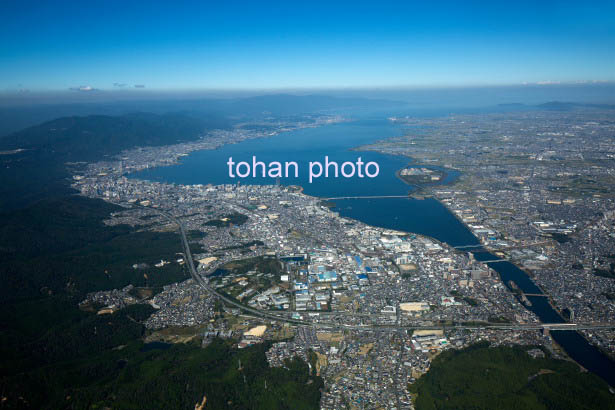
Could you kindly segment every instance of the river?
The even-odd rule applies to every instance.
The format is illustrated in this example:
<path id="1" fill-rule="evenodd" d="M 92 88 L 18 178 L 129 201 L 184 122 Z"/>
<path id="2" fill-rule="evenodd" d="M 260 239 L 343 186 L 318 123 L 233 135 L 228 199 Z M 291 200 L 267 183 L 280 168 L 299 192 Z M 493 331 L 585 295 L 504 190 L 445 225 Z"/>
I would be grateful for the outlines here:
<path id="1" fill-rule="evenodd" d="M 234 184 L 240 180 L 242 184 L 275 184 L 275 179 L 261 177 L 240 179 L 229 177 L 227 162 L 230 156 L 235 162 L 244 161 L 252 163 L 252 156 L 266 163 L 273 161 L 296 161 L 299 165 L 299 176 L 280 179 L 283 185 L 303 185 L 305 194 L 327 198 L 331 197 L 377 195 L 405 195 L 411 188 L 395 176 L 395 172 L 411 162 L 408 158 L 372 152 L 357 152 L 349 149 L 382 139 L 402 135 L 403 129 L 381 117 L 364 117 L 354 121 L 292 131 L 261 139 L 248 140 L 235 144 L 226 145 L 216 150 L 197 151 L 182 159 L 181 165 L 148 169 L 132 175 L 136 178 L 182 184 Z M 480 242 L 448 209 L 435 199 L 382 198 L 378 199 L 357 199 L 335 200 L 335 210 L 344 216 L 359 220 L 370 225 L 416 233 L 432 237 L 453 246 L 476 245 Z M 600 376 L 611 386 L 615 386 L 615 363 L 575 331 L 551 331 L 552 336 L 568 355 L 584 367 Z M 308 179 L 309 161 L 318 161 L 324 163 L 325 156 L 341 165 L 345 161 L 355 162 L 359 156 L 363 162 L 373 161 L 379 164 L 380 174 L 374 178 L 323 178 L 315 178 L 311 184 Z M 523 292 L 537 294 L 542 293 L 525 272 L 509 262 L 488 263 L 498 273 L 505 284 L 512 280 Z M 564 321 L 549 304 L 547 298 L 528 296 L 532 304 L 530 308 L 544 323 L 556 323 Z M 479 250 L 473 252 L 478 260 L 496 260 L 496 256 Z M 447 178 L 447 182 L 453 181 L 457 174 L 453 172 Z"/>

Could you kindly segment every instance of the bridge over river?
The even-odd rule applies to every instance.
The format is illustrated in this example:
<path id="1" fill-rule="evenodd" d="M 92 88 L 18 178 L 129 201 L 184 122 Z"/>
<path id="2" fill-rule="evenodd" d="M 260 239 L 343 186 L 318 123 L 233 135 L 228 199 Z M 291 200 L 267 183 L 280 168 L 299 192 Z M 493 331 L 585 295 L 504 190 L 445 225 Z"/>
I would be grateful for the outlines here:
<path id="1" fill-rule="evenodd" d="M 339 323 L 322 320 L 317 317 L 310 320 L 289 317 L 293 312 L 286 312 L 284 315 L 249 307 L 240 303 L 221 294 L 211 287 L 203 277 L 196 271 L 186 236 L 184 227 L 176 217 L 160 210 L 153 210 L 178 226 L 182 245 L 190 273 L 196 283 L 210 293 L 224 302 L 237 308 L 245 314 L 270 320 L 308 326 L 312 326 L 320 328 L 331 329 L 374 330 L 392 331 L 416 329 L 447 329 L 455 328 L 478 329 L 513 330 L 541 329 L 560 330 L 599 329 L 615 328 L 615 323 L 495 323 L 465 323 L 422 325 L 409 325 L 403 326 L 382 324 L 360 325 Z"/>
<path id="2" fill-rule="evenodd" d="M 410 195 L 375 195 L 373 196 L 342 196 L 336 197 L 322 198 L 325 200 L 335 200 L 356 199 L 374 199 L 395 198 L 410 198 Z"/>

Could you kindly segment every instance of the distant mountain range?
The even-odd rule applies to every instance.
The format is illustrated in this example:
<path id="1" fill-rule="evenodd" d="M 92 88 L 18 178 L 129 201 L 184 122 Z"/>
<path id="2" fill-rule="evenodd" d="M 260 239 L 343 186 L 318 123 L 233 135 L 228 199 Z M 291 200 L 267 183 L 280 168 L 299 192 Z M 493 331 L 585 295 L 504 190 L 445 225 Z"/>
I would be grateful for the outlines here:
<path id="1" fill-rule="evenodd" d="M 149 146 L 168 145 L 193 140 L 206 131 L 212 129 L 229 128 L 230 122 L 226 119 L 212 116 L 208 117 L 202 116 L 198 118 L 184 114 L 170 114 L 135 113 L 118 116 L 97 115 L 64 117 L 42 123 L 0 138 L 0 150 L 19 149 L 36 150 L 42 154 L 47 152 L 64 161 L 85 161 L 98 159 L 105 155 L 112 155 L 136 146 Z"/>
<path id="2" fill-rule="evenodd" d="M 598 104 L 584 103 L 568 102 L 553 101 L 538 105 L 538 107 L 545 109 L 552 110 L 570 110 L 580 108 L 585 108 L 608 109 L 615 109 L 615 105 L 611 104 Z"/>
<path id="3" fill-rule="evenodd" d="M 562 111 L 570 111 L 570 110 L 587 108 L 594 109 L 605 109 L 610 110 L 615 108 L 615 104 L 606 104 L 584 103 L 573 102 L 552 101 L 536 105 L 527 105 L 523 103 L 514 103 L 498 104 L 498 107 L 505 109 L 516 109 L 520 110 L 535 109 Z"/>
<path id="4" fill-rule="evenodd" d="M 66 179 L 68 175 L 65 163 L 98 160 L 137 146 L 161 146 L 194 140 L 209 130 L 229 128 L 239 121 L 258 120 L 270 116 L 287 118 L 308 114 L 366 108 L 399 106 L 403 103 L 393 101 L 362 98 L 340 98 L 331 96 L 278 94 L 246 98 L 161 101 L 121 102 L 110 104 L 91 104 L 0 108 L 0 126 L 6 130 L 17 124 L 37 122 L 44 117 L 46 121 L 9 134 L 0 138 L 0 196 L 0 210 L 18 207 L 49 196 L 58 196 L 71 192 Z M 67 112 L 72 114 L 58 118 L 57 114 Z M 135 108 L 144 109 L 148 112 L 135 112 Z M 131 109 L 131 114 L 122 112 Z M 49 115 L 57 118 L 48 120 Z"/>
<path id="5" fill-rule="evenodd" d="M 360 97 L 346 98 L 322 95 L 269 94 L 255 97 L 220 99 L 185 99 L 126 101 L 103 102 L 95 103 L 38 105 L 7 107 L 0 107 L 0 135 L 5 135 L 43 122 L 62 117 L 101 115 L 115 116 L 138 112 L 145 112 L 159 114 L 174 112 L 197 118 L 207 117 L 212 118 L 231 118 L 256 119 L 271 115 L 278 116 L 288 116 L 330 111 L 334 110 L 339 111 L 362 108 L 400 107 L 407 103 L 392 100 L 364 98 Z"/>
<path id="6" fill-rule="evenodd" d="M 62 195 L 71 192 L 67 182 L 68 173 L 65 163 L 98 160 L 137 146 L 149 146 L 166 145 L 193 140 L 209 130 L 231 127 L 234 123 L 271 117 L 282 117 L 289 118 L 306 114 L 329 112 L 336 113 L 361 109 L 392 109 L 404 107 L 406 103 L 390 100 L 361 98 L 346 98 L 321 95 L 303 95 L 276 94 L 245 98 L 162 101 L 122 102 L 112 105 L 64 105 L 23 108 L 22 115 L 31 110 L 26 123 L 64 111 L 73 112 L 102 111 L 106 115 L 65 116 L 34 125 L 0 138 L 0 198 L 0 211 L 21 206 L 46 197 Z M 486 112 L 536 110 L 615 109 L 615 105 L 552 101 L 537 105 L 527 105 L 522 103 L 502 104 L 489 108 Z M 0 108 L 0 124 L 7 129 L 2 117 L 9 117 L 14 109 Z M 149 112 L 120 113 L 133 108 L 145 108 Z M 23 121 L 18 118 L 14 125 Z"/>
<path id="7" fill-rule="evenodd" d="M 124 150 L 139 146 L 159 146 L 194 140 L 210 129 L 229 128 L 230 122 L 223 117 L 209 116 L 202 116 L 198 118 L 184 114 L 167 114 L 136 113 L 117 116 L 95 115 L 80 117 L 64 117 L 42 123 L 14 133 L 0 139 L 0 149 L 4 154 L 0 156 L 0 211 L 17 208 L 45 198 L 62 196 L 72 192 L 67 179 L 70 175 L 67 169 L 68 162 L 93 161 L 117 154 Z"/>
<path id="8" fill-rule="evenodd" d="M 225 108 L 229 114 L 254 115 L 259 115 L 269 113 L 276 115 L 292 115 L 304 113 L 323 112 L 321 111 L 366 108 L 375 108 L 407 105 L 404 102 L 380 99 L 354 98 L 346 98 L 321 95 L 313 95 L 299 96 L 287 94 L 278 94 L 276 95 L 268 95 L 258 96 L 228 101 L 220 101 L 221 107 Z"/>

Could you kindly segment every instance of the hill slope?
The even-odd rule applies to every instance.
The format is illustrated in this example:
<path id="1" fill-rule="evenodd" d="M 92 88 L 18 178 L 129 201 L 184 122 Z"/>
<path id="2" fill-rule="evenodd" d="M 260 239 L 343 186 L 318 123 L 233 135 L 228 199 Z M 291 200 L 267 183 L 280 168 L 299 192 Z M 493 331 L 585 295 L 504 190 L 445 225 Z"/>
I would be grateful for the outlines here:
<path id="1" fill-rule="evenodd" d="M 0 211 L 13 209 L 24 206 L 44 198 L 56 198 L 71 193 L 69 176 L 66 163 L 73 162 L 102 160 L 105 156 L 115 155 L 124 150 L 139 146 L 154 146 L 167 145 L 196 139 L 211 129 L 229 127 L 229 122 L 221 117 L 199 119 L 183 114 L 161 114 L 137 113 L 120 116 L 95 116 L 59 118 L 12 134 L 0 139 L 0 188 Z M 23 151 L 11 152 L 18 149 Z"/>

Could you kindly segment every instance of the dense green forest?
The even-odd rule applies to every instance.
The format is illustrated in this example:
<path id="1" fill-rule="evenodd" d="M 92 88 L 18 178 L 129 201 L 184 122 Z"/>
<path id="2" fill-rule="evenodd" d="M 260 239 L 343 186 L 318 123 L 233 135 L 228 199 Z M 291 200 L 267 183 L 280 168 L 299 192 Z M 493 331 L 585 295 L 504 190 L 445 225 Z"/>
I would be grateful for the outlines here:
<path id="1" fill-rule="evenodd" d="M 233 347 L 229 341 L 216 340 L 204 349 L 196 343 L 174 345 L 166 349 L 144 349 L 141 339 L 144 329 L 137 321 L 145 319 L 152 309 L 147 305 L 133 305 L 110 315 L 99 316 L 91 313 L 71 311 L 72 318 L 48 329 L 40 338 L 31 340 L 20 348 L 9 351 L 3 342 L 2 355 L 10 360 L 3 361 L 0 388 L 7 399 L 4 403 L 5 408 L 57 409 L 62 408 L 175 409 L 191 409 L 206 396 L 207 409 L 318 409 L 322 381 L 320 377 L 310 376 L 307 364 L 299 359 L 288 361 L 285 368 L 269 368 L 265 355 L 268 343 L 257 345 L 241 350 Z"/>
<path id="2" fill-rule="evenodd" d="M 288 361 L 287 368 L 270 369 L 266 363 L 265 344 L 238 351 L 228 342 L 216 341 L 204 349 L 197 344 L 175 345 L 165 350 L 143 349 L 144 321 L 154 310 L 148 305 L 133 305 L 109 315 L 100 315 L 79 309 L 78 304 L 88 292 L 118 288 L 131 284 L 159 291 L 163 285 L 187 279 L 189 275 L 184 266 L 176 262 L 181 251 L 179 236 L 174 232 L 141 231 L 127 226 L 106 226 L 102 221 L 121 208 L 103 201 L 75 196 L 70 186 L 70 162 L 98 160 L 135 146 L 168 144 L 195 139 L 208 129 L 227 127 L 226 119 L 199 120 L 182 115 L 131 114 L 119 117 L 94 116 L 62 118 L 36 126 L 0 139 L 0 150 L 24 149 L 15 153 L 7 152 L 0 156 L 0 307 L 0 408 L 125 408 L 144 409 L 192 408 L 205 397 L 208 408 L 265 409 L 309 409 L 318 407 L 322 379 L 309 376 L 307 365 L 299 360 Z M 153 266 L 162 259 L 172 262 L 161 267 Z M 194 245 L 193 252 L 201 251 Z"/>
<path id="3" fill-rule="evenodd" d="M 461 350 L 449 350 L 439 355 L 433 362 L 429 371 L 410 386 L 410 390 L 417 395 L 416 410 L 445 409 L 457 410 L 464 409 L 484 410 L 501 409 L 537 409 L 615 409 L 615 397 L 609 391 L 605 382 L 594 374 L 581 372 L 578 366 L 573 363 L 548 357 L 542 358 L 532 358 L 527 352 L 528 348 L 518 347 L 505 347 L 489 348 L 487 343 L 480 343 Z"/>
<path id="4" fill-rule="evenodd" d="M 73 192 L 69 184 L 70 166 L 83 161 L 98 161 L 117 154 L 124 150 L 139 146 L 159 146 L 194 140 L 211 129 L 228 128 L 230 123 L 224 117 L 218 116 L 193 117 L 183 114 L 162 114 L 136 113 L 119 116 L 108 116 L 96 115 L 81 117 L 66 117 L 46 122 L 0 138 L 0 151 L 5 152 L 0 158 L 0 210 L 16 209 L 46 198 L 62 197 Z M 14 153 L 7 153 L 18 149 L 22 150 Z"/>
<path id="5" fill-rule="evenodd" d="M 196 403 L 206 403 L 205 409 L 318 409 L 322 379 L 309 374 L 307 364 L 297 359 L 286 362 L 286 368 L 270 368 L 265 359 L 266 343 L 239 350 L 229 341 L 216 340 L 204 349 L 197 340 L 163 349 L 144 348 L 143 337 L 148 333 L 142 323 L 154 310 L 148 305 L 133 305 L 106 316 L 78 309 L 78 304 L 88 292 L 118 288 L 131 284 L 159 291 L 163 285 L 189 278 L 185 266 L 175 262 L 182 247 L 176 232 L 143 231 L 127 226 L 105 226 L 102 221 L 121 208 L 102 201 L 75 196 L 70 186 L 70 168 L 75 162 L 97 160 L 135 146 L 168 144 L 193 139 L 208 129 L 228 126 L 225 120 L 199 120 L 179 114 L 160 115 L 134 114 L 120 117 L 97 116 L 61 118 L 0 139 L 0 150 L 25 149 L 19 152 L 0 155 L 0 362 L 0 408 L 54 409 L 71 408 L 157 409 L 194 408 Z M 481 345 L 460 351 L 447 351 L 436 358 L 430 371 L 411 387 L 418 394 L 417 409 L 514 409 L 615 408 L 615 404 L 603 381 L 592 374 L 580 373 L 576 365 L 551 359 L 531 359 L 522 348 L 491 348 Z M 252 269 L 279 273 L 280 265 L 276 258 L 258 257 L 225 265 L 220 271 L 245 272 Z M 241 224 L 245 221 L 237 214 L 213 225 Z M 153 265 L 162 259 L 172 262 L 158 269 Z"/>
<path id="6" fill-rule="evenodd" d="M 255 257 L 231 261 L 221 266 L 214 272 L 214 276 L 223 275 L 230 273 L 241 275 L 253 270 L 260 272 L 265 272 L 272 273 L 278 276 L 282 271 L 283 266 L 277 258 L 265 256 L 258 256 Z"/>
<path id="7" fill-rule="evenodd" d="M 209 221 L 205 224 L 206 226 L 223 227 L 228 227 L 232 225 L 236 225 L 238 226 L 243 224 L 249 219 L 246 215 L 239 213 L 235 212 L 235 213 L 224 215 L 219 219 L 213 219 Z"/>
<path id="8" fill-rule="evenodd" d="M 94 161 L 136 146 L 155 146 L 166 145 L 193 140 L 209 129 L 228 127 L 228 122 L 222 118 L 208 119 L 197 118 L 181 114 L 165 114 L 136 113 L 119 116 L 106 116 L 100 115 L 65 117 L 46 122 L 9 135 L 0 139 L 3 149 L 24 149 L 42 151 L 52 151 L 59 157 L 66 161 Z"/>
<path id="9" fill-rule="evenodd" d="M 297 360 L 287 363 L 288 369 L 267 367 L 264 344 L 239 351 L 226 342 L 218 341 L 203 349 L 198 344 L 175 345 L 165 350 L 142 350 L 145 329 L 141 323 L 154 311 L 149 305 L 133 305 L 107 316 L 79 310 L 78 304 L 88 292 L 122 287 L 128 284 L 156 288 L 190 277 L 183 266 L 174 262 L 158 269 L 152 266 L 161 259 L 174 261 L 182 249 L 178 234 L 171 232 L 138 231 L 127 226 L 104 226 L 103 221 L 110 213 L 122 208 L 101 201 L 75 196 L 61 198 L 44 200 L 26 208 L 0 214 L 4 222 L 0 229 L 0 279 L 3 283 L 0 294 L 0 390 L 4 399 L 3 408 L 121 408 L 148 409 L 192 408 L 206 396 L 207 408 L 262 409 L 309 409 L 318 407 L 322 379 L 309 376 L 307 365 Z M 261 258 L 254 262 L 257 266 L 275 263 Z M 149 268 L 134 269 L 133 264 L 147 264 Z M 241 360 L 242 370 L 236 370 Z"/>
<path id="10" fill-rule="evenodd" d="M 0 214 L 3 223 L 0 227 L 0 279 L 3 284 L 0 293 L 3 303 L 61 293 L 81 297 L 88 292 L 118 288 L 128 285 L 158 287 L 190 277 L 184 267 L 174 262 L 159 268 L 152 266 L 161 260 L 174 261 L 180 257 L 181 247 L 177 234 L 173 232 L 138 231 L 127 226 L 106 227 L 102 221 L 113 211 L 122 209 L 103 201 L 74 196 L 68 196 L 63 198 L 44 200 L 24 209 Z M 146 263 L 149 269 L 134 269 L 133 264 Z M 201 250 L 194 245 L 193 251 Z"/>

